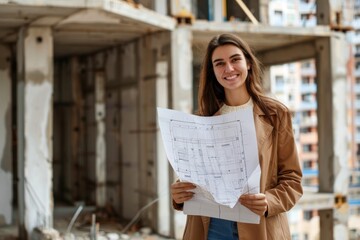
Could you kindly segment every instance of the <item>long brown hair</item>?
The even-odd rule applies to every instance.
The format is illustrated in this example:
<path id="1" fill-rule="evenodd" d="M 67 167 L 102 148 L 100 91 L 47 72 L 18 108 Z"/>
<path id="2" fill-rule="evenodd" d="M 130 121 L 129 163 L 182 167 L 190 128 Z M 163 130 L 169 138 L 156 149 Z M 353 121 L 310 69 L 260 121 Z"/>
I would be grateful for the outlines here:
<path id="1" fill-rule="evenodd" d="M 240 38 L 231 34 L 221 34 L 212 38 L 209 43 L 207 49 L 204 59 L 200 75 L 199 90 L 198 95 L 199 115 L 206 116 L 212 116 L 217 112 L 225 100 L 225 92 L 223 87 L 218 83 L 213 69 L 212 60 L 212 56 L 215 49 L 220 46 L 231 44 L 239 48 L 243 53 L 250 68 L 248 74 L 246 81 L 246 88 L 254 103 L 259 106 L 264 113 L 266 118 L 273 126 L 273 121 L 270 115 L 271 106 L 269 106 L 269 98 L 264 95 L 261 85 L 262 72 L 261 65 L 258 59 L 256 58 L 248 44 Z"/>

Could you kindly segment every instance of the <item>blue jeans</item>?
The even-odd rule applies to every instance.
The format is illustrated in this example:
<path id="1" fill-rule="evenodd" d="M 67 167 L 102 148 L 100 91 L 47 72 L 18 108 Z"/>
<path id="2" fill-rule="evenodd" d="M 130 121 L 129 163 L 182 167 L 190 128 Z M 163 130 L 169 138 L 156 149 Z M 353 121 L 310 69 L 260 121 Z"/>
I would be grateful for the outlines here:
<path id="1" fill-rule="evenodd" d="M 238 235 L 237 224 L 236 222 L 222 219 L 215 218 L 211 218 L 209 227 L 208 236 L 208 240 L 238 240 Z"/>

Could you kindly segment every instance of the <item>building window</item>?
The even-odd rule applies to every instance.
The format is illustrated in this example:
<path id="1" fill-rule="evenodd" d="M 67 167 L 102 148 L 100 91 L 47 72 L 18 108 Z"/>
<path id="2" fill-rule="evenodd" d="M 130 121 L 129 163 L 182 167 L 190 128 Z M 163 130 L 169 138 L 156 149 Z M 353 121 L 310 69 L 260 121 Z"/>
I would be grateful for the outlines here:
<path id="1" fill-rule="evenodd" d="M 275 79 L 276 85 L 284 85 L 285 81 L 284 82 L 284 77 L 282 76 L 277 75 L 276 77 L 275 75 Z"/>
<path id="2" fill-rule="evenodd" d="M 357 62 L 356 63 L 355 67 L 357 71 L 358 70 L 360 69 L 360 62 L 359 61 Z"/>
<path id="3" fill-rule="evenodd" d="M 300 238 L 299 239 L 299 235 L 300 234 L 294 233 L 292 234 L 291 235 L 291 239 L 294 240 L 299 240 Z"/>
<path id="4" fill-rule="evenodd" d="M 307 94 L 303 94 L 302 97 L 302 101 L 311 102 L 312 102 L 316 101 L 315 96 L 313 94 L 309 93 Z"/>
<path id="5" fill-rule="evenodd" d="M 309 144 L 304 144 L 303 146 L 302 144 L 302 148 L 303 152 L 311 152 L 311 145 Z"/>
<path id="6" fill-rule="evenodd" d="M 302 84 L 310 84 L 311 82 L 310 77 L 302 77 Z"/>
<path id="7" fill-rule="evenodd" d="M 305 61 L 301 63 L 301 68 L 310 68 L 311 66 L 311 62 L 309 61 Z"/>
<path id="8" fill-rule="evenodd" d="M 307 127 L 304 127 L 300 129 L 300 133 L 310 133 L 311 132 L 311 128 Z"/>
<path id="9" fill-rule="evenodd" d="M 311 169 L 312 167 L 312 161 L 304 161 L 303 164 L 303 168 L 306 169 Z"/>
<path id="10" fill-rule="evenodd" d="M 313 216 L 313 211 L 304 211 L 304 220 L 309 220 L 307 221 L 311 220 L 311 219 Z"/>
<path id="11" fill-rule="evenodd" d="M 304 236 L 304 240 L 309 240 L 309 237 L 307 233 L 305 233 Z"/>

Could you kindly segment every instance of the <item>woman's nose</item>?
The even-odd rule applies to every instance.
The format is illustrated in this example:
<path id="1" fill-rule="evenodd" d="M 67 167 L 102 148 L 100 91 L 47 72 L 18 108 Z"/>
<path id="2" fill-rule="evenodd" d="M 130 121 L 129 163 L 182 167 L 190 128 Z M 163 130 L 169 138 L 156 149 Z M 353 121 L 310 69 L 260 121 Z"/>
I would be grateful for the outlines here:
<path id="1" fill-rule="evenodd" d="M 234 68 L 233 67 L 231 63 L 226 63 L 225 70 L 225 72 L 229 72 L 233 71 Z"/>

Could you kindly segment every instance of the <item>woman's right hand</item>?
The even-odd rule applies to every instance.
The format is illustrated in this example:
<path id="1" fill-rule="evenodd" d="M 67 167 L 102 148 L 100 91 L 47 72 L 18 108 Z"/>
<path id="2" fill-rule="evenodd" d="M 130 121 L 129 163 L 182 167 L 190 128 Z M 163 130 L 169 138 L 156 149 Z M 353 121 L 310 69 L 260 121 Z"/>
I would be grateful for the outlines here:
<path id="1" fill-rule="evenodd" d="M 180 204 L 184 203 L 184 202 L 189 200 L 193 197 L 194 193 L 189 190 L 191 190 L 196 188 L 196 185 L 193 184 L 189 182 L 183 182 L 177 181 L 171 185 L 171 193 L 172 197 L 175 202 L 175 203 Z"/>

